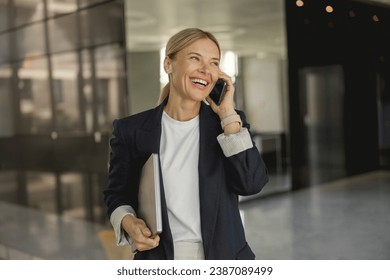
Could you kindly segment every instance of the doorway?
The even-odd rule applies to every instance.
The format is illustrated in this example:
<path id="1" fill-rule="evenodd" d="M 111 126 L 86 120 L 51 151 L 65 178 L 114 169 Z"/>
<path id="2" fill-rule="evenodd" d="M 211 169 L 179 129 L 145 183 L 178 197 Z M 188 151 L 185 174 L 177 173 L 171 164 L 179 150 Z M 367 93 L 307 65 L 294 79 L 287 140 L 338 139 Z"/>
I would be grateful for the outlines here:
<path id="1" fill-rule="evenodd" d="M 304 141 L 303 145 L 305 161 L 307 164 L 308 185 L 314 185 L 344 177 L 346 176 L 345 163 L 344 138 L 343 128 L 344 122 L 343 114 L 344 110 L 344 95 L 345 93 L 343 69 L 341 65 L 329 65 L 331 66 L 311 67 L 306 67 L 299 70 L 300 79 L 299 84 L 301 100 L 302 118 L 304 122 L 305 132 Z"/>

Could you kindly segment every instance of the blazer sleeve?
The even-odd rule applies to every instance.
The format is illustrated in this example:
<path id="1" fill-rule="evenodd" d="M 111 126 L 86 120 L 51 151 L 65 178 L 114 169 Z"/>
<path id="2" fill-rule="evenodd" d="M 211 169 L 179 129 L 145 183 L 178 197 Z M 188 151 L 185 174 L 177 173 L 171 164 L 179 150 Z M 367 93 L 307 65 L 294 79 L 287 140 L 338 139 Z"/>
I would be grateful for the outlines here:
<path id="1" fill-rule="evenodd" d="M 225 166 L 227 177 L 227 183 L 231 191 L 242 196 L 255 194 L 261 191 L 262 189 L 268 181 L 268 172 L 265 164 L 261 156 L 252 139 L 250 132 L 250 125 L 247 123 L 245 114 L 241 111 L 238 111 L 242 121 L 243 125 L 248 131 L 250 140 L 245 140 L 253 142 L 248 148 L 229 156 L 225 156 Z"/>
<path id="2" fill-rule="evenodd" d="M 137 184 L 137 172 L 130 172 L 136 170 L 131 154 L 131 150 L 128 141 L 131 141 L 131 137 L 124 138 L 120 120 L 115 120 L 113 124 L 113 129 L 112 136 L 110 140 L 110 154 L 108 176 L 108 187 L 103 193 L 104 197 L 104 201 L 107 207 L 107 213 L 110 218 L 112 212 L 120 206 L 129 205 L 136 210 L 138 209 L 137 190 L 135 184 Z"/>

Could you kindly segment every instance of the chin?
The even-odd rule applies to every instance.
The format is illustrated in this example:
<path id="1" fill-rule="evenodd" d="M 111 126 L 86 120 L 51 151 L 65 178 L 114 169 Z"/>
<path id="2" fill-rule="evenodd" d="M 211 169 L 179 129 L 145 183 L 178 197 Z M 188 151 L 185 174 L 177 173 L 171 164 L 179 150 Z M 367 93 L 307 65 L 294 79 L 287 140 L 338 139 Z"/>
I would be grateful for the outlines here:
<path id="1" fill-rule="evenodd" d="M 205 100 L 208 95 L 209 94 L 199 94 L 191 96 L 192 99 L 197 101 L 201 101 Z"/>
<path id="2" fill-rule="evenodd" d="M 205 97 L 203 98 L 194 98 L 193 100 L 197 102 L 201 102 L 205 100 L 207 98 Z"/>

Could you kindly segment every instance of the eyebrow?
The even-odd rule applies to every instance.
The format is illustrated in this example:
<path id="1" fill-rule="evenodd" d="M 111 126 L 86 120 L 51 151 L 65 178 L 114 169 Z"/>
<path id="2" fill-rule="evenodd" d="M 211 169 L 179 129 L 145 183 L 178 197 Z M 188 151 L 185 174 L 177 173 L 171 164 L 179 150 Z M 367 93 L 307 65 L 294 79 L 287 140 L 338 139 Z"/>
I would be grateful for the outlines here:
<path id="1" fill-rule="evenodd" d="M 190 52 L 186 55 L 193 55 L 202 56 L 202 55 L 196 52 Z M 218 58 L 211 58 L 211 60 L 215 60 L 219 62 L 221 60 Z"/>

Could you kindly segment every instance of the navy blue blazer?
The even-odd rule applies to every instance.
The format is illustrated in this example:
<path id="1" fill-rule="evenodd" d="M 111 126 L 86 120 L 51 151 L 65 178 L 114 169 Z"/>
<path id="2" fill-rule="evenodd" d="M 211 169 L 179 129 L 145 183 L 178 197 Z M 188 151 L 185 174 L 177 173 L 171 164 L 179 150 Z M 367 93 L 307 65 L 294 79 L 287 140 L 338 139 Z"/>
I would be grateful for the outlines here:
<path id="1" fill-rule="evenodd" d="M 210 107 L 202 102 L 199 121 L 200 131 L 199 178 L 199 187 L 201 226 L 205 259 L 254 259 L 255 256 L 246 241 L 238 206 L 238 195 L 251 195 L 259 192 L 268 181 L 268 177 L 266 167 L 256 147 L 252 148 L 230 157 L 225 157 L 216 137 L 223 132 L 219 118 Z M 107 212 L 109 216 L 118 207 L 122 205 L 131 205 L 137 212 L 138 206 L 137 196 L 141 170 L 143 165 L 152 153 L 159 153 L 161 133 L 161 121 L 164 107 L 167 101 L 153 109 L 114 121 L 113 128 L 113 136 L 110 141 L 111 150 L 108 183 L 108 187 L 104 192 L 104 199 L 108 208 Z M 173 259 L 173 242 L 169 224 L 164 192 L 164 187 L 162 187 L 162 207 L 163 231 L 160 235 L 160 242 L 159 246 L 151 250 L 136 253 L 135 259 Z M 242 112 L 237 111 L 241 117 L 244 127 L 249 127 Z"/>

